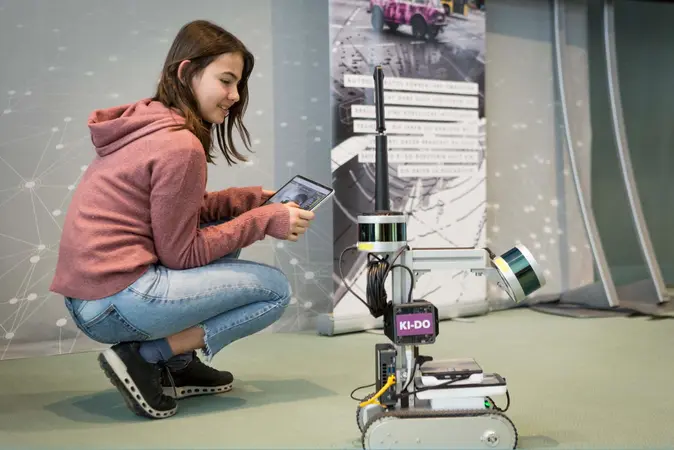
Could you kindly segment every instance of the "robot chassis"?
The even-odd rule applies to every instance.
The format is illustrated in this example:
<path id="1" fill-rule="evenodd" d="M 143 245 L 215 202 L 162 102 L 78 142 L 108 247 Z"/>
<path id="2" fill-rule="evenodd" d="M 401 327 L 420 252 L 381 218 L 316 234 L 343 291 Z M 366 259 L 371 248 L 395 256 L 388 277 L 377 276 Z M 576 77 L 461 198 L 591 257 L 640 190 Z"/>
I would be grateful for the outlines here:
<path id="1" fill-rule="evenodd" d="M 545 279 L 539 265 L 526 247 L 519 245 L 499 256 L 484 248 L 411 248 L 407 244 L 407 218 L 405 214 L 389 210 L 387 144 L 384 122 L 382 67 L 376 66 L 374 74 L 377 132 L 376 141 L 376 158 L 375 211 L 358 216 L 358 242 L 354 249 L 367 253 L 385 267 L 378 271 L 377 287 L 368 287 L 368 303 L 364 302 L 374 317 L 383 316 L 384 333 L 392 342 L 375 344 L 375 391 L 360 402 L 356 411 L 357 424 L 362 433 L 363 449 L 465 448 L 508 449 L 516 448 L 518 440 L 516 427 L 506 414 L 510 401 L 505 379 L 497 373 L 485 373 L 476 361 L 470 358 L 435 361 L 419 352 L 420 346 L 434 343 L 438 332 L 438 311 L 434 305 L 423 299 L 412 300 L 413 289 L 418 277 L 432 270 L 468 270 L 477 275 L 486 275 L 488 280 L 502 288 L 516 304 L 545 285 Z M 494 404 L 492 396 L 507 395 L 507 405 L 504 410 Z M 391 299 L 387 300 L 383 285 L 389 274 L 391 278 Z"/>

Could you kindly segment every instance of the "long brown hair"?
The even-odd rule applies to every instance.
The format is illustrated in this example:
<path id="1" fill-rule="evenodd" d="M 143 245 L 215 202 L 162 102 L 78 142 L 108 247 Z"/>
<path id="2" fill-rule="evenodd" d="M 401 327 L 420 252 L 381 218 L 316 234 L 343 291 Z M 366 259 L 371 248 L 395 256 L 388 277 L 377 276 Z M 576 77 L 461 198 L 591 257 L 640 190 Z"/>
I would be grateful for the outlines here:
<path id="1" fill-rule="evenodd" d="M 244 65 L 241 79 L 238 84 L 239 101 L 230 107 L 228 116 L 222 124 L 215 125 L 219 146 L 229 165 L 235 163 L 234 159 L 244 161 L 248 160 L 236 150 L 232 137 L 232 130 L 235 125 L 246 147 L 250 152 L 250 136 L 242 120 L 248 103 L 248 80 L 254 66 L 254 57 L 241 41 L 223 28 L 205 20 L 197 20 L 184 25 L 178 32 L 167 55 L 155 95 L 152 99 L 162 102 L 166 107 L 179 109 L 185 119 L 185 124 L 178 127 L 189 130 L 196 135 L 204 148 L 208 162 L 212 163 L 214 158 L 212 142 L 212 132 L 213 124 L 207 122 L 200 117 L 197 101 L 189 83 L 181 83 L 178 76 L 178 69 L 181 62 L 185 60 L 191 61 L 181 74 L 187 81 L 205 69 L 214 59 L 225 53 L 239 53 L 243 57 Z"/>

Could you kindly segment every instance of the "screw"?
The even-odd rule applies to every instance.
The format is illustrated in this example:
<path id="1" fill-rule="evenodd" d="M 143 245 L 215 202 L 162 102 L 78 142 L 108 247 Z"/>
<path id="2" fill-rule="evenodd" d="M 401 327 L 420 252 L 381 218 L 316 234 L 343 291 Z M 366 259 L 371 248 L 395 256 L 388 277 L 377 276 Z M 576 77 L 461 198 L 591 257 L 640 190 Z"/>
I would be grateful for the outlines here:
<path id="1" fill-rule="evenodd" d="M 499 441 L 499 437 L 498 436 L 495 432 L 491 431 L 486 431 L 482 437 L 482 440 L 486 442 L 489 445 L 493 447 L 497 445 Z"/>

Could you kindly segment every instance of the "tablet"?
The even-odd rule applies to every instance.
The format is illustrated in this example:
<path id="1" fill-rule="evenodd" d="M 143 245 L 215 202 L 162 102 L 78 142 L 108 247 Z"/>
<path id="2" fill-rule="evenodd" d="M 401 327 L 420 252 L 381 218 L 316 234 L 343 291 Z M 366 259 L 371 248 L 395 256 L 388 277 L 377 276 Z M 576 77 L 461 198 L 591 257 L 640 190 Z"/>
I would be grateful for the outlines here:
<path id="1" fill-rule="evenodd" d="M 275 194 L 266 201 L 263 205 L 274 203 L 283 203 L 294 202 L 302 209 L 313 211 L 330 198 L 333 194 L 334 190 L 317 182 L 302 176 L 297 175 L 280 188 Z"/>

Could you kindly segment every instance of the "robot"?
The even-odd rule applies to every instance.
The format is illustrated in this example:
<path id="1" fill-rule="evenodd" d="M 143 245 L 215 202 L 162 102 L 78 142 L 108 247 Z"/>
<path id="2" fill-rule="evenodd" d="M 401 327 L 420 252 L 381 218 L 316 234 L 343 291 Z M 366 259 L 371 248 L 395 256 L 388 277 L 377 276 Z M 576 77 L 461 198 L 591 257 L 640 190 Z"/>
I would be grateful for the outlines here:
<path id="1" fill-rule="evenodd" d="M 375 391 L 360 401 L 356 411 L 356 422 L 362 434 L 362 448 L 368 449 L 458 448 L 512 449 L 517 447 L 518 436 L 516 427 L 506 414 L 510 401 L 505 378 L 497 373 L 486 373 L 473 358 L 436 360 L 420 353 L 420 346 L 434 343 L 439 332 L 437 307 L 424 299 L 413 299 L 414 284 L 423 273 L 436 269 L 469 270 L 477 275 L 483 275 L 505 291 L 514 302 L 520 302 L 532 293 L 544 286 L 546 282 L 539 265 L 526 247 L 519 245 L 498 256 L 486 248 L 411 248 L 407 243 L 407 215 L 389 209 L 387 142 L 384 119 L 383 86 L 384 75 L 380 65 L 374 71 L 377 134 L 376 139 L 375 212 L 358 215 L 358 244 L 343 251 L 340 262 L 347 250 L 356 250 L 368 253 L 368 281 L 366 302 L 353 292 L 342 277 L 345 286 L 368 307 L 374 318 L 383 317 L 384 333 L 391 342 L 375 344 Z M 507 404 L 502 410 L 493 402 L 492 397 L 506 394 Z M 384 282 L 391 276 L 391 297 L 387 298 Z"/>

